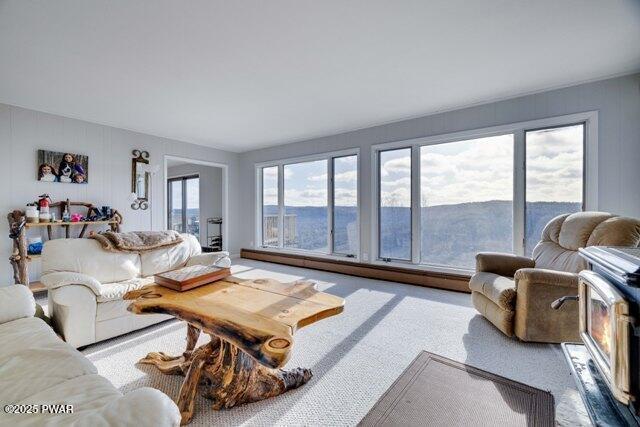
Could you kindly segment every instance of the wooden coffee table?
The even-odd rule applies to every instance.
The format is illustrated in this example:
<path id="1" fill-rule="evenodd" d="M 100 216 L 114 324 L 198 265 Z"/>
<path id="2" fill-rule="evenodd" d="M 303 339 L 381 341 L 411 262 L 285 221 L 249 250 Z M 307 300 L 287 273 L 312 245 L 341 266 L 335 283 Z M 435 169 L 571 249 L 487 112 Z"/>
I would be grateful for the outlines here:
<path id="1" fill-rule="evenodd" d="M 306 383 L 312 376 L 310 369 L 298 368 L 287 371 L 280 369 L 289 359 L 293 345 L 293 335 L 297 329 L 342 312 L 345 303 L 342 298 L 318 291 L 311 282 L 281 283 L 271 279 L 243 281 L 232 277 L 187 291 L 179 292 L 157 285 L 126 293 L 124 300 L 134 300 L 127 309 L 135 314 L 156 313 L 170 314 L 188 323 L 186 351 L 180 356 L 173 357 L 160 352 L 150 353 L 139 362 L 155 365 L 163 374 L 179 374 L 185 376 L 177 403 L 182 415 L 182 424 L 188 423 L 193 415 L 196 390 L 199 384 L 204 384 L 204 396 L 213 401 L 213 409 L 227 408 L 276 396 Z M 211 341 L 195 349 L 195 346 L 201 331 L 210 335 Z"/>

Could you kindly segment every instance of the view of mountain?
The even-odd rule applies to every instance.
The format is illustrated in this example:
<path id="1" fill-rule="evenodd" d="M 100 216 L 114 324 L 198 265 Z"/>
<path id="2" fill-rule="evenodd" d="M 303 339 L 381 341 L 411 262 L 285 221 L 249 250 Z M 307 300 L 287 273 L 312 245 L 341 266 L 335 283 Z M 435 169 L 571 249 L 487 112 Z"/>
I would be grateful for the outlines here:
<path id="1" fill-rule="evenodd" d="M 422 259 L 425 263 L 474 269 L 475 253 L 483 251 L 512 252 L 513 243 L 512 230 L 512 203 L 508 201 L 489 201 L 483 202 L 422 207 Z M 288 206 L 285 213 L 291 217 L 285 233 L 285 242 L 288 247 L 327 252 L 327 207 L 294 207 Z M 405 207 L 386 207 L 381 210 L 381 252 L 384 257 L 405 259 L 410 256 L 410 209 Z M 540 238 L 543 227 L 552 218 L 560 214 L 580 210 L 580 204 L 567 202 L 532 202 L 526 204 L 526 246 L 528 255 Z M 357 250 L 357 234 L 356 229 L 357 211 L 356 207 L 336 207 L 335 248 L 344 253 Z M 277 215 L 277 206 L 265 206 L 264 214 L 268 216 Z"/>

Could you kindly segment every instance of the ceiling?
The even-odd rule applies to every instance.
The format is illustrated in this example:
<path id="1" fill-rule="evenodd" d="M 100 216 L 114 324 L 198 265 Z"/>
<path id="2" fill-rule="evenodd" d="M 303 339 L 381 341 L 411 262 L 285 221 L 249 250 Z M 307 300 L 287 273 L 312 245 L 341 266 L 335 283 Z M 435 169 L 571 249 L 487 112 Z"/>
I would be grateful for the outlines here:
<path id="1" fill-rule="evenodd" d="M 352 130 L 490 101 L 640 70 L 640 2 L 636 0 L 486 0 L 348 1 L 274 0 L 270 1 L 152 0 L 60 0 L 54 1 L 0 0 L 0 102 L 156 135 L 239 152 Z"/>

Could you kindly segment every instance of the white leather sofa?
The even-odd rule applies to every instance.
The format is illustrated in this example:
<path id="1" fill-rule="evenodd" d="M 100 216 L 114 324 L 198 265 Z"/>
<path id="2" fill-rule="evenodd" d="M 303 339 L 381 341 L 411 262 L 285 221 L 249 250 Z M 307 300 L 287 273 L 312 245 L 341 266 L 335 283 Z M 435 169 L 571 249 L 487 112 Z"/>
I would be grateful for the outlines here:
<path id="1" fill-rule="evenodd" d="M 158 390 L 144 387 L 123 395 L 106 379 L 97 374 L 97 368 L 78 351 L 60 339 L 44 321 L 33 316 L 35 312 L 35 303 L 31 292 L 23 285 L 0 287 L 0 400 L 0 425 L 23 426 L 134 426 L 138 427 L 165 426 L 179 426 L 181 418 L 178 408 L 170 398 Z M 24 405 L 17 407 L 32 413 L 12 414 L 14 405 Z M 51 408 L 65 409 L 65 413 L 51 414 Z M 54 407 L 49 405 L 72 405 Z"/>
<path id="2" fill-rule="evenodd" d="M 139 253 L 111 252 L 103 250 L 99 243 L 92 239 L 55 239 L 45 243 L 42 255 L 42 283 L 48 288 L 49 302 L 49 314 L 57 330 L 69 344 L 77 348 L 113 337 L 169 319 L 167 315 L 135 315 L 125 310 L 130 303 L 121 299 L 124 294 L 152 283 L 154 274 L 190 265 L 214 265 L 222 267 L 230 267 L 230 260 L 227 252 L 202 253 L 198 240 L 192 235 L 182 234 L 184 241 L 177 245 Z"/>

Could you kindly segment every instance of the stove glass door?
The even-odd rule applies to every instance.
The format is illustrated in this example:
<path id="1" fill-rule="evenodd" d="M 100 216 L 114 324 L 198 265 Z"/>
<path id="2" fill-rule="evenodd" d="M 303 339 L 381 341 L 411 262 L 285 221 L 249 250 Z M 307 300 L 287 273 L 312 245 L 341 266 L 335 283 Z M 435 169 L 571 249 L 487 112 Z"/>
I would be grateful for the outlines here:
<path id="1" fill-rule="evenodd" d="M 606 362 L 609 362 L 611 358 L 611 315 L 609 307 L 603 298 L 594 289 L 590 288 L 588 292 L 589 297 L 588 304 L 588 332 L 598 349 L 602 354 Z"/>

